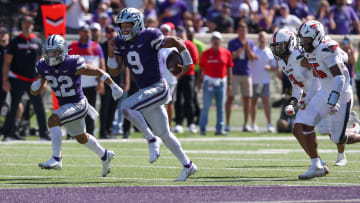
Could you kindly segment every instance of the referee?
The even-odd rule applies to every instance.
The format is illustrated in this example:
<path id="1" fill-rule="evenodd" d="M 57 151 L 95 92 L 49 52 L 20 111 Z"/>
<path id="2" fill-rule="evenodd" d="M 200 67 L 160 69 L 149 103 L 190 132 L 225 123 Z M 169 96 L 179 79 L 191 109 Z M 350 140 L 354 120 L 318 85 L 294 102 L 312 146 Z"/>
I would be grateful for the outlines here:
<path id="1" fill-rule="evenodd" d="M 46 123 L 46 119 L 43 101 L 41 95 L 33 96 L 30 92 L 31 83 L 36 80 L 36 72 L 35 67 L 36 63 L 41 56 L 42 44 L 40 39 L 36 35 L 32 33 L 34 25 L 32 17 L 26 15 L 22 20 L 21 24 L 22 28 L 22 33 L 10 41 L 4 60 L 2 80 L 3 90 L 10 93 L 11 97 L 11 105 L 10 112 L 7 114 L 3 130 L 4 134 L 4 140 L 13 139 L 25 139 L 14 133 L 16 115 L 18 110 L 18 106 L 24 93 L 27 92 L 29 96 L 30 100 L 34 107 L 39 127 L 40 140 L 50 140 Z"/>

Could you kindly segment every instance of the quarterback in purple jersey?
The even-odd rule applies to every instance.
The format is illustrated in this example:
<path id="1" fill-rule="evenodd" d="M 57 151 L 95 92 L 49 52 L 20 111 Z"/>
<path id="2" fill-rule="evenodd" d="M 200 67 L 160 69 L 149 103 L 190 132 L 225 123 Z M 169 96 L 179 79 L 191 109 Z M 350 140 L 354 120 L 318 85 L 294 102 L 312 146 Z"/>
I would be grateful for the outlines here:
<path id="1" fill-rule="evenodd" d="M 138 10 L 134 8 L 125 8 L 119 14 L 116 21 L 120 29 L 119 35 L 115 40 L 115 42 L 109 43 L 109 52 L 108 65 L 110 74 L 115 75 L 119 74 L 124 63 L 129 68 L 140 90 L 122 102 L 122 111 L 125 117 L 130 121 L 141 131 L 148 142 L 150 159 L 150 163 L 155 162 L 159 156 L 161 139 L 169 149 L 178 159 L 184 167 L 180 175 L 176 180 L 179 181 L 185 181 L 190 175 L 197 173 L 197 167 L 187 156 L 184 152 L 179 141 L 171 132 L 168 122 L 168 117 L 165 109 L 164 104 L 171 100 L 168 85 L 163 77 L 163 68 L 159 62 L 158 53 L 161 48 L 167 48 L 176 47 L 183 58 L 184 66 L 180 65 L 178 67 L 183 69 L 179 76 L 186 73 L 192 63 L 191 57 L 183 42 L 179 38 L 171 37 L 165 37 L 160 30 L 152 28 L 145 29 L 144 26 L 143 14 Z M 145 119 L 150 124 L 151 128 L 146 124 Z"/>
<path id="2" fill-rule="evenodd" d="M 48 161 L 38 164 L 41 169 L 50 169 L 61 170 L 62 166 L 61 153 L 62 134 L 60 126 L 64 126 L 69 134 L 74 137 L 79 143 L 84 145 L 99 156 L 102 161 L 102 176 L 105 177 L 110 171 L 110 162 L 115 156 L 114 152 L 103 148 L 98 142 L 95 137 L 86 133 L 84 117 L 88 114 L 94 118 L 98 115 L 96 111 L 92 106 L 88 104 L 87 100 L 83 93 L 81 85 L 81 75 L 97 76 L 112 88 L 112 95 L 116 101 L 121 97 L 123 92 L 121 88 L 113 82 L 109 75 L 100 69 L 93 68 L 86 64 L 84 58 L 78 55 L 68 55 L 66 42 L 61 35 L 50 35 L 45 42 L 44 57 L 37 63 L 36 68 L 38 73 L 37 80 L 32 83 L 31 88 L 31 94 L 38 95 L 46 80 L 54 92 L 59 101 L 60 107 L 49 117 L 48 122 L 52 143 L 52 157 Z"/>

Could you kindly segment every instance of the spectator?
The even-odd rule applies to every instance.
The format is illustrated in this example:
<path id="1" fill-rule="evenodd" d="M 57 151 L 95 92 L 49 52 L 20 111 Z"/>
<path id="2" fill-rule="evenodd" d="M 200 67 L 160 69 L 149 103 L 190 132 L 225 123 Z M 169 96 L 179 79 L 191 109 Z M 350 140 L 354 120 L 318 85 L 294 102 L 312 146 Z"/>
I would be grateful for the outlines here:
<path id="1" fill-rule="evenodd" d="M 111 23 L 112 22 L 107 13 L 100 13 L 99 16 L 98 24 L 99 22 L 101 29 L 102 33 L 105 30 L 106 26 L 110 25 Z"/>
<path id="2" fill-rule="evenodd" d="M 200 14 L 194 14 L 193 17 L 194 29 L 195 27 L 196 33 L 204 33 L 208 32 L 209 28 L 204 26 L 204 21 L 201 16 Z"/>
<path id="3" fill-rule="evenodd" d="M 69 34 L 77 34 L 80 27 L 85 25 L 86 24 L 86 20 L 85 15 L 88 11 L 89 9 L 89 0 L 65 0 L 66 8 L 66 33 Z"/>
<path id="4" fill-rule="evenodd" d="M 252 96 L 252 83 L 250 65 L 250 60 L 256 60 L 257 58 L 253 51 L 254 49 L 254 42 L 247 38 L 248 29 L 246 24 L 240 21 L 237 31 L 238 37 L 228 42 L 228 48 L 231 53 L 234 65 L 233 70 L 233 79 L 231 91 L 228 95 L 226 103 L 226 126 L 225 131 L 230 131 L 230 121 L 232 105 L 234 100 L 235 95 L 241 90 L 242 98 L 244 109 L 244 120 L 243 131 L 247 132 L 251 130 L 248 124 L 248 119 L 250 111 L 251 103 L 250 99 Z"/>
<path id="5" fill-rule="evenodd" d="M 204 43 L 200 41 L 195 38 L 195 30 L 193 27 L 189 27 L 187 33 L 188 34 L 187 36 L 189 40 L 193 42 L 196 46 L 199 54 L 199 59 L 201 56 L 203 51 L 205 51 L 205 47 Z M 196 124 L 200 123 L 198 122 L 200 117 L 200 108 L 197 97 L 197 91 L 194 91 L 195 95 L 194 96 L 194 101 L 195 113 L 194 117 L 196 118 L 195 121 Z M 199 68 L 200 68 L 198 64 L 196 64 L 195 67 L 195 81 L 198 81 L 198 72 Z"/>
<path id="6" fill-rule="evenodd" d="M 239 25 L 240 15 L 240 6 L 243 2 L 244 3 L 248 6 L 249 10 L 249 15 L 258 11 L 258 1 L 256 0 L 231 0 L 231 12 L 230 14 L 234 21 L 235 28 L 233 29 L 237 30 L 237 25 Z"/>
<path id="7" fill-rule="evenodd" d="M 214 18 L 220 15 L 223 5 L 223 0 L 214 0 L 214 2 L 212 6 L 208 9 L 206 15 L 202 15 L 202 16 L 206 17 L 207 22 L 211 22 Z"/>
<path id="8" fill-rule="evenodd" d="M 79 41 L 72 42 L 69 48 L 69 55 L 78 55 L 82 56 L 85 60 L 85 62 L 95 68 L 99 68 L 105 71 L 105 63 L 103 51 L 99 43 L 90 40 L 91 35 L 90 33 L 90 29 L 88 25 L 83 25 L 79 30 L 79 37 L 80 35 Z M 104 94 L 104 83 L 96 78 L 95 76 L 87 76 L 83 75 L 81 79 L 82 86 L 84 94 L 87 98 L 90 105 L 96 108 L 96 100 L 97 94 Z M 95 121 L 89 116 L 85 117 L 87 132 L 95 136 L 94 131 L 95 125 Z"/>
<path id="9" fill-rule="evenodd" d="M 356 92 L 359 104 L 360 104 L 360 54 L 358 54 L 357 62 L 356 62 L 354 67 L 355 73 L 355 80 Z M 358 44 L 358 49 L 360 49 L 360 41 Z"/>
<path id="10" fill-rule="evenodd" d="M 329 33 L 330 24 L 332 23 L 334 25 L 332 25 L 333 27 L 336 26 L 334 21 L 332 17 L 331 20 L 332 18 L 331 22 L 329 17 L 330 11 L 330 6 L 327 0 L 322 0 L 319 4 L 315 18 L 324 25 L 325 31 L 327 33 Z"/>
<path id="11" fill-rule="evenodd" d="M 97 9 L 94 13 L 92 18 L 92 22 L 95 22 L 100 23 L 100 19 L 101 17 L 106 18 L 107 22 L 112 22 L 111 16 L 112 14 L 112 12 L 109 12 L 109 8 L 108 4 L 104 3 L 100 3 L 97 8 Z"/>
<path id="12" fill-rule="evenodd" d="M 267 34 L 264 32 L 259 32 L 258 38 L 259 46 L 254 48 L 254 53 L 258 58 L 257 60 L 251 61 L 253 88 L 253 95 L 251 107 L 251 111 L 252 129 L 255 133 L 259 130 L 256 124 L 256 120 L 257 106 L 258 98 L 261 97 L 266 118 L 267 122 L 267 132 L 273 132 L 276 130 L 272 127 L 271 120 L 271 111 L 269 102 L 270 90 L 270 71 L 276 71 L 276 63 L 272 53 L 269 47 L 267 46 L 268 42 Z"/>
<path id="13" fill-rule="evenodd" d="M 204 81 L 203 86 L 203 107 L 201 111 L 199 124 L 200 126 L 201 135 L 206 135 L 206 128 L 208 121 L 208 115 L 210 107 L 212 102 L 212 98 L 215 97 L 216 103 L 216 130 L 215 135 L 226 135 L 226 132 L 224 130 L 224 111 L 226 95 L 226 91 L 230 91 L 232 82 L 232 71 L 233 63 L 231 53 L 226 49 L 221 46 L 222 35 L 216 31 L 212 33 L 211 44 L 211 48 L 210 48 L 203 52 L 200 62 L 199 79 L 197 85 L 197 89 L 200 90 L 202 81 Z"/>
<path id="14" fill-rule="evenodd" d="M 205 17 L 209 8 L 211 7 L 211 2 L 213 1 L 209 0 L 197 0 L 199 1 L 198 5 L 199 3 L 198 9 L 198 13 L 200 16 L 204 16 Z"/>
<path id="15" fill-rule="evenodd" d="M 101 42 L 101 38 L 102 36 L 101 32 L 101 28 L 100 24 L 95 22 L 96 23 L 92 23 L 90 27 L 91 31 L 91 40 L 96 42 L 99 43 Z"/>
<path id="16" fill-rule="evenodd" d="M 248 27 L 249 33 L 257 33 L 259 28 L 259 25 L 254 22 L 252 18 L 252 16 L 250 12 L 250 9 L 248 5 L 249 4 L 243 3 L 241 4 L 240 5 L 240 9 L 239 7 L 240 12 L 240 16 L 238 20 L 240 20 L 237 22 L 242 22 L 246 23 Z"/>
<path id="17" fill-rule="evenodd" d="M 198 11 L 198 0 L 183 0 L 187 6 L 188 10 L 191 14 L 199 12 Z"/>
<path id="18" fill-rule="evenodd" d="M 358 58 L 358 53 L 357 49 L 353 47 L 351 39 L 347 36 L 346 35 L 340 43 L 340 46 L 343 51 L 348 54 L 348 60 L 344 63 L 348 69 L 350 77 L 350 83 L 352 86 L 352 80 L 354 77 L 354 66 L 357 62 Z"/>
<path id="19" fill-rule="evenodd" d="M 144 19 L 145 19 L 150 16 L 151 16 L 151 17 L 156 19 L 157 18 L 156 7 L 156 0 L 148 0 L 148 1 L 144 10 Z"/>
<path id="20" fill-rule="evenodd" d="M 157 19 L 151 16 L 148 16 L 145 20 L 145 27 L 150 28 L 157 28 L 159 23 Z"/>
<path id="21" fill-rule="evenodd" d="M 184 19 L 191 18 L 191 14 L 188 11 L 188 9 L 186 5 L 183 1 L 179 0 L 166 0 L 166 1 L 160 4 L 158 8 L 159 10 L 158 14 L 158 19 L 160 23 L 170 22 L 174 24 L 176 28 L 177 27 L 184 24 L 183 23 Z"/>
<path id="22" fill-rule="evenodd" d="M 99 139 L 105 139 L 112 138 L 113 132 L 112 134 L 111 128 L 118 128 L 113 130 L 115 131 L 122 128 L 122 114 L 120 110 L 118 113 L 117 118 L 121 123 L 116 122 L 114 127 L 113 124 L 115 113 L 119 103 L 121 109 L 121 103 L 127 95 L 121 97 L 118 101 L 115 101 L 112 96 L 112 92 L 110 87 L 106 85 L 105 90 L 105 94 L 101 95 L 100 119 L 100 134 Z M 108 53 L 108 43 L 111 43 L 111 40 L 115 39 L 117 34 L 115 29 L 112 25 L 106 26 L 105 35 L 106 41 L 100 44 L 104 53 L 105 64 L 107 63 Z M 122 88 L 124 92 L 128 91 L 129 87 L 130 73 L 128 68 L 124 69 L 124 74 L 119 74 L 121 75 L 112 78 L 112 80 Z M 108 73 L 108 67 L 105 65 L 105 66 Z"/>
<path id="23" fill-rule="evenodd" d="M 4 140 L 12 139 L 24 139 L 14 133 L 15 122 L 19 104 L 22 96 L 26 91 L 29 96 L 30 100 L 34 107 L 39 127 L 40 140 L 50 140 L 46 123 L 45 109 L 41 95 L 34 96 L 30 94 L 30 87 L 32 82 L 36 80 L 36 62 L 40 59 L 41 55 L 42 45 L 41 40 L 36 35 L 32 33 L 33 29 L 33 18 L 29 16 L 25 16 L 21 21 L 22 29 L 22 33 L 13 39 L 10 43 L 4 58 L 3 72 L 2 77 L 2 86 L 4 91 L 6 92 L 10 91 L 11 98 L 11 107 L 9 112 L 6 117 L 3 130 L 4 136 Z"/>
<path id="24" fill-rule="evenodd" d="M 289 0 L 289 4 L 290 14 L 297 16 L 297 17 L 303 21 L 308 20 L 309 20 L 313 17 L 310 16 L 309 9 L 306 4 L 305 4 L 300 0 Z"/>
<path id="25" fill-rule="evenodd" d="M 145 7 L 146 7 L 146 2 L 148 1 L 144 0 L 120 0 L 121 5 L 121 9 L 124 8 L 128 7 L 129 8 L 135 8 L 141 11 L 142 12 L 143 12 Z"/>
<path id="26" fill-rule="evenodd" d="M 356 14 L 353 8 L 347 5 L 346 4 L 346 0 L 336 0 L 336 5 L 330 7 L 330 13 L 329 18 L 330 16 L 330 21 L 334 20 L 335 24 L 330 24 L 330 34 L 341 34 L 345 35 L 346 34 L 350 34 L 351 29 L 352 25 L 355 29 L 355 31 L 358 35 L 360 32 L 360 28 L 359 19 Z"/>
<path id="27" fill-rule="evenodd" d="M 210 32 L 217 31 L 218 31 L 221 33 L 231 33 L 233 32 L 234 22 L 232 18 L 230 16 L 230 10 L 231 6 L 230 4 L 225 2 L 223 5 L 220 15 L 219 15 L 211 20 L 210 27 Z"/>
<path id="28" fill-rule="evenodd" d="M 183 131 L 182 126 L 184 118 L 187 117 L 187 125 L 191 133 L 196 133 L 197 131 L 194 121 L 194 116 L 195 111 L 194 100 L 195 92 L 194 94 L 195 88 L 194 90 L 195 84 L 195 64 L 197 64 L 199 59 L 198 51 L 194 43 L 187 39 L 187 36 L 185 28 L 181 26 L 176 28 L 176 36 L 180 38 L 184 41 L 186 47 L 189 51 L 193 61 L 193 63 L 190 67 L 189 71 L 179 78 L 178 79 L 177 89 L 176 93 L 175 110 L 175 121 L 176 125 L 173 132 L 182 133 Z"/>
<path id="29" fill-rule="evenodd" d="M 275 20 L 273 27 L 273 30 L 280 29 L 286 27 L 295 32 L 297 32 L 298 27 L 301 25 L 302 21 L 297 17 L 291 14 L 289 14 L 289 8 L 287 4 L 286 3 L 282 3 L 280 6 L 280 16 L 276 17 Z"/>
<path id="30" fill-rule="evenodd" d="M 6 53 L 7 47 L 9 43 L 10 37 L 8 30 L 4 27 L 1 27 L 0 30 L 0 77 L 3 78 L 2 76 L 4 60 L 4 56 Z M 2 87 L 2 83 L 0 83 L 1 84 L 0 91 L 0 109 L 1 109 L 5 101 L 7 93 L 6 93 Z"/>
<path id="31" fill-rule="evenodd" d="M 312 0 L 310 1 L 304 1 L 305 4 L 307 2 L 307 6 L 309 9 L 310 15 L 311 15 L 315 16 L 317 12 L 320 2 L 324 0 Z"/>
<path id="32" fill-rule="evenodd" d="M 177 79 L 173 74 L 169 72 L 166 62 L 167 58 L 168 55 L 172 52 L 173 48 L 161 48 L 159 52 L 159 57 L 162 62 L 164 69 L 164 77 L 167 82 L 169 85 L 169 89 L 172 96 L 172 100 L 168 103 L 165 106 L 166 109 L 168 114 L 168 118 L 170 129 L 172 129 L 172 125 L 174 110 L 174 103 L 176 96 L 175 98 L 176 93 Z M 175 36 L 175 28 L 174 24 L 170 23 L 161 24 L 160 29 L 164 36 Z"/>
<path id="33" fill-rule="evenodd" d="M 256 23 L 259 27 L 260 30 L 264 30 L 268 32 L 270 32 L 274 16 L 274 11 L 271 9 L 269 9 L 268 1 L 266 0 L 260 0 L 259 10 L 257 14 L 254 18 L 254 23 Z"/>

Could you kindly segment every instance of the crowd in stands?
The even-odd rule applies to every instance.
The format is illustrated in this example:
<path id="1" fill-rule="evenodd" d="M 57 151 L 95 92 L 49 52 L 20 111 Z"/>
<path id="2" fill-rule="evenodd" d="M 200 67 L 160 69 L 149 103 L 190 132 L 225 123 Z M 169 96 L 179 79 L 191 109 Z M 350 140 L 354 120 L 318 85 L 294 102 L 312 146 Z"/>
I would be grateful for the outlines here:
<path id="1" fill-rule="evenodd" d="M 315 19 L 324 24 L 327 34 L 360 34 L 360 0 L 243 0 L 62 0 L 47 0 L 47 4 L 61 3 L 66 5 L 66 34 L 79 35 L 79 40 L 70 44 L 70 54 L 83 54 L 86 62 L 107 71 L 107 45 L 117 34 L 116 17 L 120 10 L 127 7 L 134 7 L 143 12 L 145 27 L 159 28 L 166 35 L 177 36 L 184 40 L 187 48 L 191 54 L 194 64 L 186 74 L 180 78 L 173 78 L 167 82 L 177 88 L 173 96 L 174 102 L 167 107 L 172 130 L 177 133 L 183 133 L 184 119 L 191 133 L 197 133 L 197 127 L 202 135 L 206 135 L 209 109 L 213 98 L 216 102 L 216 135 L 224 135 L 231 130 L 230 122 L 235 96 L 240 93 L 244 116 L 244 123 L 241 123 L 243 131 L 254 132 L 259 130 L 256 121 L 258 98 L 262 100 L 268 132 L 274 132 L 271 119 L 270 88 L 270 73 L 274 71 L 283 82 L 283 94 L 287 93 L 290 85 L 286 76 L 277 70 L 275 61 L 268 46 L 268 33 L 273 33 L 276 29 L 287 27 L 295 31 L 306 20 Z M 120 76 L 112 79 L 124 89 L 125 94 L 118 102 L 114 101 L 103 83 L 93 78 L 83 78 L 82 85 L 85 93 L 91 105 L 96 106 L 96 96 L 100 94 L 100 130 L 99 137 L 104 139 L 111 138 L 115 135 L 122 134 L 124 138 L 128 138 L 131 130 L 130 122 L 124 120 L 120 110 L 122 100 L 138 90 L 127 69 Z M 26 30 L 26 23 L 31 23 L 36 31 L 42 34 L 40 4 L 35 2 L 16 5 L 17 14 L 12 14 L 13 23 L 4 20 L 7 16 L 0 18 L 0 59 L 1 75 L 4 67 L 13 72 L 17 65 L 12 64 L 16 58 L 11 61 L 4 62 L 3 55 L 9 54 L 13 57 L 20 54 L 29 54 L 16 52 L 14 43 L 22 43 L 21 39 L 39 40 L 30 30 Z M 352 44 L 348 36 L 339 44 L 349 55 L 348 67 L 357 87 L 360 85 L 360 66 L 357 50 Z M 21 86 L 21 96 L 14 90 L 17 100 L 11 106 L 6 122 L 10 124 L 4 129 L 7 137 L 11 137 L 18 127 L 16 112 L 21 110 L 20 101 L 22 93 L 27 92 L 28 80 Z M 12 91 L 6 81 L 15 79 L 2 75 L 3 82 L 0 92 L 0 104 L 4 103 L 6 92 Z M 204 43 L 195 38 L 195 33 L 211 33 L 211 45 L 206 51 Z M 237 37 L 231 40 L 226 48 L 221 46 L 223 33 L 237 33 Z M 90 117 L 86 119 L 87 131 L 94 134 L 95 122 Z M 36 111 L 43 112 L 43 103 L 36 98 L 30 98 L 35 106 Z M 40 113 L 41 138 L 48 139 L 43 121 L 43 113 Z M 32 64 L 41 54 L 37 48 L 29 59 Z M 258 33 L 258 43 L 247 38 L 247 33 Z M 22 32 L 19 36 L 9 41 L 9 34 L 15 31 Z M 35 77 L 32 73 L 19 73 L 24 76 Z M 20 37 L 25 32 L 29 32 L 27 36 Z M 202 100 L 197 96 L 201 92 Z M 22 139 L 16 135 L 14 139 Z M 28 69 L 34 70 L 35 66 Z"/>

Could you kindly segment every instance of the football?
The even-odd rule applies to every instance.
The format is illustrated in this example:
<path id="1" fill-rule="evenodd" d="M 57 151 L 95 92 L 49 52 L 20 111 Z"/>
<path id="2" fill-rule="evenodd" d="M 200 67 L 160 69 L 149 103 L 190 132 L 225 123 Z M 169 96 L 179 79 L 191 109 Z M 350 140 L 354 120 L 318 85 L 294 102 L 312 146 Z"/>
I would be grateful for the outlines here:
<path id="1" fill-rule="evenodd" d="M 172 51 L 168 56 L 166 61 L 166 65 L 167 65 L 169 71 L 174 75 L 175 75 L 179 74 L 182 70 L 179 66 L 178 68 L 178 64 L 183 65 L 183 60 L 180 54 L 176 51 Z"/>

